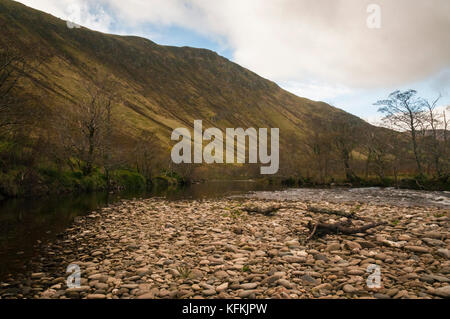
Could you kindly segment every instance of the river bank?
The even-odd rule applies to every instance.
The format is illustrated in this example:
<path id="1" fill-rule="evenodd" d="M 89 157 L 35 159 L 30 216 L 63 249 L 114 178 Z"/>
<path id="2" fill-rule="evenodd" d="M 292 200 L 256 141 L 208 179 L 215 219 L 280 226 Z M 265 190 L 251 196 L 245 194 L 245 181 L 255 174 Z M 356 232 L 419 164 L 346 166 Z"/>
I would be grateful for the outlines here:
<path id="1" fill-rule="evenodd" d="M 308 211 L 307 206 L 311 201 L 295 200 L 249 199 L 229 198 L 221 199 L 168 201 L 159 197 L 141 200 L 125 200 L 76 219 L 75 223 L 54 241 L 39 247 L 40 255 L 31 261 L 26 271 L 7 278 L 0 285 L 0 297 L 5 298 L 253 298 L 426 298 L 450 297 L 449 213 L 447 208 L 433 206 L 429 207 L 363 204 L 356 215 L 388 223 L 353 236 L 337 234 L 306 241 L 309 234 L 308 222 L 340 220 L 345 217 L 326 216 Z M 287 205 L 273 216 L 253 215 L 241 210 L 245 206 Z M 69 264 L 79 264 L 81 271 L 81 288 L 68 288 L 66 284 L 66 269 Z M 379 265 L 381 273 L 381 288 L 368 288 L 367 283 L 369 265 Z M 350 211 L 355 208 L 355 202 L 335 203 L 319 200 L 314 204 L 328 208 Z"/>

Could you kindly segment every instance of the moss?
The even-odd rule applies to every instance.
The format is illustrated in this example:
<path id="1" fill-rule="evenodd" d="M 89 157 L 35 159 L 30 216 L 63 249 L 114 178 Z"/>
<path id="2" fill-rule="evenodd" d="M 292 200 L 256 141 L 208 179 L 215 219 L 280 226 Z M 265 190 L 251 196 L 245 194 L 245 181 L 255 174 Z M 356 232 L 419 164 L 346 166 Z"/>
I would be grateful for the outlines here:
<path id="1" fill-rule="evenodd" d="M 83 177 L 80 181 L 81 191 L 91 192 L 99 190 L 105 190 L 107 185 L 105 177 L 103 175 L 96 173 Z"/>
<path id="2" fill-rule="evenodd" d="M 162 172 L 164 173 L 152 179 L 152 183 L 157 187 L 161 186 L 165 186 L 165 187 L 183 184 L 183 178 L 179 175 L 176 173 Z"/>
<path id="3" fill-rule="evenodd" d="M 128 190 L 138 191 L 142 191 L 146 189 L 147 185 L 147 180 L 141 175 L 139 173 L 127 170 L 115 170 L 111 175 L 112 182 L 116 185 L 120 186 L 120 188 Z"/>

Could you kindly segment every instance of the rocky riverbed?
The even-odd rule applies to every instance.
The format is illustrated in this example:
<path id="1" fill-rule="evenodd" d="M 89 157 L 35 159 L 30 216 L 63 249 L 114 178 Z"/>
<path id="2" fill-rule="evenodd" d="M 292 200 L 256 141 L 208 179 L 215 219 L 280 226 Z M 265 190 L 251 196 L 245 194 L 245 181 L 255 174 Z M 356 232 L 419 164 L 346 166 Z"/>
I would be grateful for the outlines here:
<path id="1" fill-rule="evenodd" d="M 329 223 L 342 221 L 347 218 L 308 212 L 306 201 L 297 200 L 291 201 L 234 198 L 198 201 L 194 200 L 171 201 L 155 198 L 145 200 L 123 201 L 76 219 L 72 226 L 50 243 L 36 247 L 41 253 L 27 265 L 28 272 L 10 276 L 0 284 L 0 298 L 86 298 L 90 299 L 119 298 L 433 298 L 450 298 L 450 264 L 449 211 L 444 207 L 415 207 L 365 204 L 356 208 L 355 203 L 330 203 L 325 200 L 314 204 L 319 207 L 350 212 L 355 211 L 357 216 L 388 223 L 358 234 L 350 235 L 335 234 L 307 240 L 310 230 L 306 227 L 309 222 L 325 221 Z M 69 288 L 66 283 L 67 277 L 66 269 L 72 263 L 81 268 L 81 287 Z M 242 208 L 250 205 L 261 207 L 276 205 L 283 207 L 272 216 L 246 213 Z M 380 282 L 374 281 L 376 269 L 380 270 Z M 355 225 L 363 225 L 365 220 L 354 220 Z"/>

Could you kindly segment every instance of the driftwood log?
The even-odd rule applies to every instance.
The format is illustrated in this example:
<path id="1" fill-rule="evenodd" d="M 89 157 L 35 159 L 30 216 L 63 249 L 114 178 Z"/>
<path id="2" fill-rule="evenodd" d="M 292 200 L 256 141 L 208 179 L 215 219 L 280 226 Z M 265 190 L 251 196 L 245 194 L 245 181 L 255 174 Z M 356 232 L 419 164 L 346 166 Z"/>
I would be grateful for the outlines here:
<path id="1" fill-rule="evenodd" d="M 307 226 L 311 232 L 307 240 L 308 240 L 314 237 L 320 237 L 329 234 L 342 234 L 349 235 L 366 232 L 369 229 L 382 225 L 387 224 L 384 222 L 374 222 L 361 226 L 355 227 L 357 226 L 352 227 L 352 223 L 349 219 L 348 221 L 335 223 L 324 223 L 320 222 L 315 224 L 309 222 Z"/>
<path id="2" fill-rule="evenodd" d="M 349 213 L 342 211 L 338 210 L 334 210 L 323 208 L 315 207 L 311 206 L 307 206 L 307 210 L 314 213 L 318 213 L 322 214 L 333 215 L 344 217 L 351 219 L 365 219 L 356 215 L 355 214 L 357 210 L 358 209 L 356 209 Z"/>

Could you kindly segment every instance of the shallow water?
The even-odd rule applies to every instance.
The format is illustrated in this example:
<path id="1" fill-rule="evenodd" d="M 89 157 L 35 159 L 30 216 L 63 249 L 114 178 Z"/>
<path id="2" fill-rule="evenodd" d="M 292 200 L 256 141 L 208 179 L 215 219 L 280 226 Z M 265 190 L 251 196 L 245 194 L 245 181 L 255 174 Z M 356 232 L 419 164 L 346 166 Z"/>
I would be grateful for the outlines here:
<path id="1" fill-rule="evenodd" d="M 28 261 L 35 256 L 36 252 L 35 246 L 40 242 L 45 242 L 53 239 L 70 225 L 76 216 L 84 215 L 92 211 L 123 199 L 158 197 L 163 197 L 169 200 L 192 199 L 198 200 L 225 197 L 248 197 L 264 199 L 324 201 L 333 202 L 362 202 L 374 204 L 382 204 L 408 206 L 433 206 L 450 208 L 450 192 L 432 192 L 375 188 L 350 189 L 346 188 L 320 189 L 290 189 L 248 181 L 219 181 L 194 185 L 184 188 L 179 188 L 156 190 L 146 193 L 127 193 L 111 195 L 100 193 L 54 196 L 41 198 L 13 199 L 0 202 L 0 281 L 7 275 L 16 273 L 24 270 Z"/>
<path id="2" fill-rule="evenodd" d="M 290 189 L 279 191 L 270 192 L 262 191 L 255 191 L 245 197 L 264 199 L 281 200 L 298 200 L 321 201 L 325 201 L 337 203 L 344 202 L 356 202 L 367 203 L 377 205 L 435 207 L 450 208 L 450 192 L 444 191 L 424 191 L 372 187 L 370 188 L 341 188 L 319 189 L 308 188 L 294 189 Z"/>
<path id="3" fill-rule="evenodd" d="M 229 181 L 227 182 L 210 182 L 203 184 L 198 184 L 183 188 L 156 189 L 149 192 L 125 193 L 112 195 L 104 193 L 61 195 L 38 198 L 11 199 L 0 202 L 0 280 L 9 273 L 19 272 L 26 268 L 26 264 L 36 253 L 35 244 L 51 240 L 59 233 L 63 232 L 72 222 L 76 216 L 80 216 L 123 199 L 158 197 L 163 197 L 169 200 L 213 198 L 239 194 L 257 190 L 279 190 L 279 187 L 246 181 Z"/>

